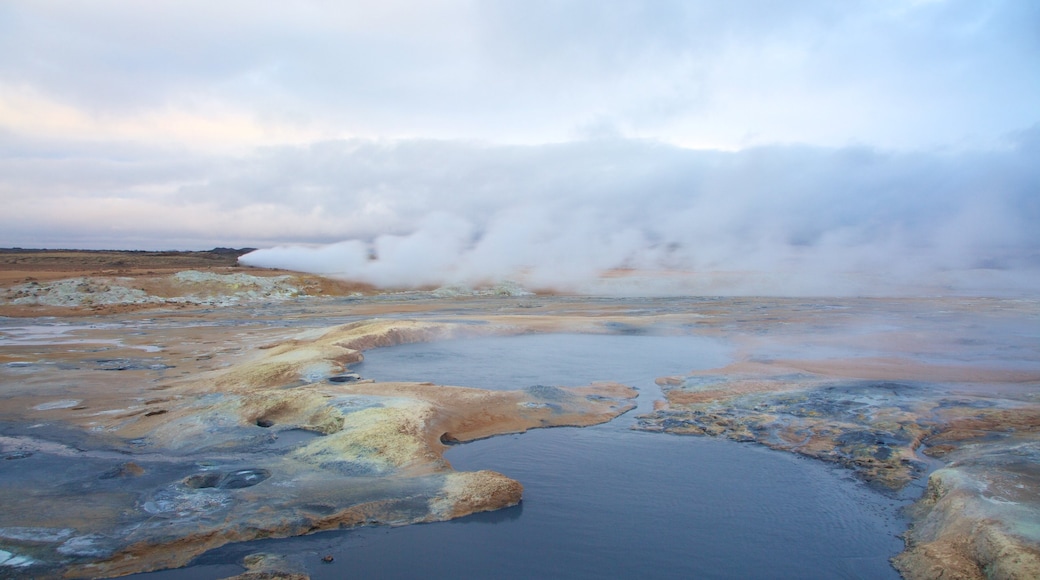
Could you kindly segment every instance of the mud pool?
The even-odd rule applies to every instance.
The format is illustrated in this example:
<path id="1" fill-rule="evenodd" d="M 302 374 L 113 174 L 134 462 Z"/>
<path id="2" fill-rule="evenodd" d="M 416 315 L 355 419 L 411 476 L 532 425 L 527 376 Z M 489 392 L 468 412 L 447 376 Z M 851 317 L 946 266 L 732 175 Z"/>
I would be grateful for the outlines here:
<path id="1" fill-rule="evenodd" d="M 635 577 L 673 578 L 804 577 L 899 578 L 889 562 L 902 548 L 906 522 L 899 514 L 900 501 L 869 488 L 845 471 L 824 464 L 748 444 L 631 431 L 634 416 L 648 410 L 661 395 L 655 377 L 726 365 L 732 347 L 722 340 L 684 336 L 542 334 L 486 339 L 465 339 L 373 349 L 352 370 L 378 381 L 420 381 L 494 389 L 518 389 L 539 385 L 579 385 L 599 380 L 616 380 L 640 389 L 639 408 L 607 424 L 593 427 L 544 429 L 456 445 L 445 456 L 457 470 L 493 469 L 520 481 L 526 488 L 521 506 L 444 523 L 393 528 L 372 528 L 226 546 L 203 556 L 189 569 L 141 575 L 148 578 L 217 578 L 236 572 L 226 565 L 258 551 L 293 558 L 313 578 L 369 577 L 392 578 L 436 577 L 501 578 L 567 577 L 572 578 Z M 326 553 L 336 558 L 331 564 L 319 561 Z"/>

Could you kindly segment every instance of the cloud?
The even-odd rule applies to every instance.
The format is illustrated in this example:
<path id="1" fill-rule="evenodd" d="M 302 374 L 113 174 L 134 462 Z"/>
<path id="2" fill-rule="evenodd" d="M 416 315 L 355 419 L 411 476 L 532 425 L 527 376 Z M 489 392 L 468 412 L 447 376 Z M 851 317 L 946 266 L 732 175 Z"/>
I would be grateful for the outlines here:
<path id="1" fill-rule="evenodd" d="M 605 268 L 632 267 L 707 272 L 762 272 L 766 290 L 824 287 L 842 272 L 863 272 L 876 287 L 934 281 L 964 286 L 964 275 L 1012 279 L 1037 267 L 1038 112 L 1040 39 L 1035 32 L 1040 4 L 1008 0 L 697 1 L 473 0 L 278 3 L 177 1 L 80 3 L 14 0 L 0 4 L 0 238 L 0 245 L 165 248 L 225 245 L 264 247 L 251 261 L 336 272 L 385 285 L 467 283 L 512 276 L 547 285 L 581 285 Z"/>
<path id="2" fill-rule="evenodd" d="M 357 139 L 261 148 L 243 156 L 204 154 L 175 149 L 29 140 L 0 133 L 0 199 L 6 210 L 0 217 L 0 245 L 153 248 L 266 247 L 245 259 L 248 263 L 335 274 L 384 286 L 474 284 L 514 277 L 542 287 L 577 288 L 612 268 L 707 272 L 754 272 L 769 276 L 768 292 L 822 290 L 844 275 L 865 275 L 870 284 L 845 284 L 846 292 L 883 288 L 893 291 L 957 275 L 951 284 L 963 286 L 968 274 L 984 281 L 1000 271 L 1005 286 L 1040 269 L 1040 200 L 1036 194 L 1040 175 L 1036 160 L 1038 127 L 1015 133 L 1002 147 L 967 151 L 901 152 L 864 147 L 765 146 L 730 152 L 686 149 L 662 143 L 616 137 L 536 146 L 507 146 L 461 141 Z"/>
<path id="3" fill-rule="evenodd" d="M 595 2 L 587 0 L 542 1 L 314 2 L 289 6 L 272 3 L 177 1 L 79 3 L 13 0 L 0 7 L 0 92 L 8 108 L 33 112 L 31 125 L 54 131 L 59 139 L 91 132 L 112 139 L 175 141 L 196 147 L 213 138 L 260 144 L 341 137 L 471 139 L 501 143 L 540 144 L 568 139 L 594 126 L 613 127 L 623 135 L 699 147 L 735 148 L 776 143 L 805 143 L 830 146 L 864 143 L 889 149 L 990 144 L 1006 133 L 1039 120 L 1032 96 L 1040 92 L 1035 24 L 1040 15 L 1036 2 L 991 0 L 800 2 L 682 0 Z M 35 130 L 10 115 L 0 118 L 0 127 L 24 133 Z"/>

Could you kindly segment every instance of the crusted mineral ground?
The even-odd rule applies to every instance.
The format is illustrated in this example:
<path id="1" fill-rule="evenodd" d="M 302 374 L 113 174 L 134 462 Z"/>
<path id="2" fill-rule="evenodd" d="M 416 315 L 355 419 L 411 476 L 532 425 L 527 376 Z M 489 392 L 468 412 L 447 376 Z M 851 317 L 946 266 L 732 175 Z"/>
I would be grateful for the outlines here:
<path id="1" fill-rule="evenodd" d="M 643 430 L 733 438 L 844 465 L 877 488 L 920 495 L 897 567 L 906 578 L 1040 578 L 1040 301 L 975 298 L 799 299 L 729 298 L 625 299 L 532 295 L 511 285 L 485 291 L 451 288 L 422 292 L 386 293 L 279 272 L 256 272 L 189 266 L 196 272 L 79 272 L 67 277 L 26 270 L 49 290 L 25 289 L 25 271 L 6 286 L 0 322 L 0 575 L 102 577 L 183 565 L 195 555 L 224 543 L 370 524 L 400 524 L 439 520 L 514 504 L 523 491 L 507 474 L 454 472 L 441 455 L 447 444 L 543 426 L 606 422 L 632 406 L 633 391 L 621 385 L 539 386 L 519 391 L 486 391 L 421 383 L 379 383 L 354 375 L 349 366 L 368 348 L 459 336 L 492 336 L 529 332 L 707 335 L 733 344 L 733 362 L 726 367 L 659 378 L 664 399 L 638 423 Z M 296 565 L 256 554 L 241 577 L 303 577 Z M 108 293 L 117 284 L 163 300 L 106 304 L 83 296 Z M 62 288 L 60 281 L 80 277 L 67 304 L 49 306 L 38 299 Z M 267 283 L 306 289 L 291 296 L 267 291 Z M 13 303 L 18 292 L 36 293 L 36 302 Z M 264 283 L 228 275 L 275 278 Z"/>
<path id="2" fill-rule="evenodd" d="M 107 274 L 82 276 L 48 281 L 39 281 L 30 276 L 20 283 L 0 291 L 0 314 L 19 315 L 27 311 L 39 316 L 45 315 L 140 310 L 159 307 L 210 306 L 224 306 L 261 301 L 284 301 L 310 296 L 321 296 L 345 292 L 344 288 L 313 276 L 268 272 L 263 275 L 228 270 L 216 272 L 188 270 L 169 274 L 144 273 L 133 276 Z M 68 308 L 78 309 L 69 313 Z"/>
<path id="3" fill-rule="evenodd" d="M 906 536 L 907 548 L 893 563 L 905 578 L 1036 578 L 1040 576 L 1040 377 L 1036 329 L 1040 319 L 1036 301 L 937 300 L 917 302 L 915 315 L 899 321 L 879 314 L 847 311 L 835 319 L 848 325 L 844 333 L 821 323 L 818 317 L 773 308 L 770 316 L 779 326 L 740 336 L 742 359 L 725 368 L 657 379 L 665 396 L 652 413 L 639 418 L 639 429 L 679 434 L 716 436 L 756 443 L 843 465 L 879 489 L 897 491 L 932 469 L 925 494 L 911 510 L 912 526 Z"/>
<path id="4" fill-rule="evenodd" d="M 244 558 L 243 565 L 248 571 L 232 577 L 227 580 L 308 580 L 309 576 L 299 565 L 287 560 L 285 557 L 273 554 L 257 553 Z"/>
<path id="5" fill-rule="evenodd" d="M 946 465 L 930 474 L 926 494 L 912 509 L 913 526 L 906 536 L 907 550 L 896 559 L 895 565 L 906 578 L 1040 578 L 1040 404 L 1015 398 L 958 394 L 932 384 L 828 377 L 792 372 L 763 377 L 744 374 L 726 377 L 713 375 L 663 379 L 669 400 L 652 415 L 641 418 L 641 428 L 680 434 L 707 434 L 754 442 L 847 466 L 869 482 L 896 491 L 927 470 L 928 456 L 942 458 Z"/>
<path id="6" fill-rule="evenodd" d="M 270 341 L 261 336 L 223 357 L 166 347 L 143 360 L 80 358 L 90 352 L 59 354 L 35 344 L 5 351 L 2 452 L 4 472 L 0 478 L 0 542 L 6 569 L 38 577 L 104 577 L 184 565 L 197 555 L 224 543 L 365 525 L 438 521 L 518 504 L 522 494 L 521 483 L 491 471 L 455 472 L 441 455 L 447 444 L 540 427 L 566 425 L 582 426 L 606 421 L 631 408 L 635 390 L 610 382 L 581 387 L 539 386 L 517 391 L 492 391 L 418 383 L 376 383 L 345 372 L 368 348 L 441 338 L 518 332 L 516 327 L 399 320 L 373 320 L 315 329 Z M 234 326 L 191 330 L 199 338 L 224 339 Z M 203 369 L 216 358 L 225 368 Z M 172 368 L 185 368 L 181 375 L 170 377 Z M 105 337 L 126 335 L 109 329 Z"/>

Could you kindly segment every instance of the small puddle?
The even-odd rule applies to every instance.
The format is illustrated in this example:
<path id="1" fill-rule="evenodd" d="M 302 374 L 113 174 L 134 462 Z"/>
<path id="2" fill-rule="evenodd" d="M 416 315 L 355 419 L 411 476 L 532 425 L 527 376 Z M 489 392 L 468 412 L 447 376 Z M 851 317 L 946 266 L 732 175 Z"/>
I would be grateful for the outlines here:
<path id="1" fill-rule="evenodd" d="M 272 439 L 266 446 L 267 449 L 279 451 L 291 449 L 305 445 L 311 441 L 322 436 L 321 434 L 315 432 L 302 429 L 287 429 L 276 433 Z"/>

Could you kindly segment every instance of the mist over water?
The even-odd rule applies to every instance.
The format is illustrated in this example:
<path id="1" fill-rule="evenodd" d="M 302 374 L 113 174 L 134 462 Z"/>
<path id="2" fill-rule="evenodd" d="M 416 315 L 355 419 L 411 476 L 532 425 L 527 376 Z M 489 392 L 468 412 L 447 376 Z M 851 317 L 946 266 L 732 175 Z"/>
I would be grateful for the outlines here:
<path id="1" fill-rule="evenodd" d="M 865 147 L 823 148 L 796 146 L 759 147 L 735 152 L 691 150 L 653 142 L 611 139 L 526 147 L 427 141 L 392 142 L 338 141 L 305 148 L 270 150 L 262 160 L 271 176 L 310 174 L 307 203 L 342 212 L 344 241 L 314 245 L 284 245 L 256 251 L 242 258 L 244 264 L 328 274 L 388 287 L 490 283 L 511 278 L 533 287 L 569 290 L 611 287 L 595 281 L 608 269 L 683 272 L 679 277 L 649 276 L 637 283 L 612 285 L 618 293 L 655 293 L 651 277 L 659 292 L 715 289 L 722 293 L 825 294 L 972 293 L 1023 293 L 1040 281 L 1040 166 L 1040 128 L 1017 135 L 1000 150 L 944 152 L 886 152 Z"/>

